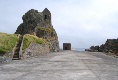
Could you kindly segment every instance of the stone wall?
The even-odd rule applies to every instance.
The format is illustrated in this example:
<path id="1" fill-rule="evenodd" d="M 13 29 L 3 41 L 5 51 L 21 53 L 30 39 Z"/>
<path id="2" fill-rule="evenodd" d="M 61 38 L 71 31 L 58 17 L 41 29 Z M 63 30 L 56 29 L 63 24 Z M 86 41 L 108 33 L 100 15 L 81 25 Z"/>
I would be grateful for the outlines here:
<path id="1" fill-rule="evenodd" d="M 28 48 L 27 47 L 22 56 L 22 58 L 26 58 L 34 56 L 37 56 L 49 53 L 50 52 L 49 47 L 50 46 L 45 44 L 31 43 Z"/>

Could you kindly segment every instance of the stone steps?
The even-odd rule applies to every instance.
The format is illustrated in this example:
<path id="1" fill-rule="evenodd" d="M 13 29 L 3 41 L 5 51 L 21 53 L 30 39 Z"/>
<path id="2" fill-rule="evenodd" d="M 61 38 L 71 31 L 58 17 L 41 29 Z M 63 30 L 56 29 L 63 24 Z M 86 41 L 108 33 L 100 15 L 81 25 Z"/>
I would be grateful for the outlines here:
<path id="1" fill-rule="evenodd" d="M 19 54 L 21 45 L 22 44 L 23 36 L 21 35 L 20 34 L 19 39 L 16 46 L 14 53 L 13 59 L 11 60 L 19 60 L 20 58 Z"/>

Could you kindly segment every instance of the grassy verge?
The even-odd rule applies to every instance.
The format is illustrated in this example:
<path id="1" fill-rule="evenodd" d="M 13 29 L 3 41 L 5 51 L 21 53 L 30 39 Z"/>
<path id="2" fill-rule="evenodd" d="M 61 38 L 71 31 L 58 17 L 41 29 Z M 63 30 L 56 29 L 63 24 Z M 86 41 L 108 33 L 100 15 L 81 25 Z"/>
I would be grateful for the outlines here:
<path id="1" fill-rule="evenodd" d="M 36 36 L 28 34 L 26 34 L 25 36 L 24 34 L 23 47 L 22 49 L 24 50 L 29 46 L 31 42 L 35 42 L 39 44 L 48 44 L 48 43 L 45 39 L 39 38 Z"/>
<path id="2" fill-rule="evenodd" d="M 7 52 L 12 50 L 15 46 L 17 41 L 18 41 L 18 38 L 16 34 L 12 34 L 0 33 L 0 54 L 3 54 Z M 35 42 L 39 44 L 49 44 L 45 39 L 39 38 L 36 36 L 28 34 L 26 34 L 25 36 L 24 34 L 23 47 L 22 49 L 24 50 L 29 46 L 31 42 Z"/>
<path id="3" fill-rule="evenodd" d="M 3 54 L 7 52 L 12 50 L 15 46 L 18 39 L 17 35 L 16 34 L 12 34 L 0 33 L 0 54 Z"/>

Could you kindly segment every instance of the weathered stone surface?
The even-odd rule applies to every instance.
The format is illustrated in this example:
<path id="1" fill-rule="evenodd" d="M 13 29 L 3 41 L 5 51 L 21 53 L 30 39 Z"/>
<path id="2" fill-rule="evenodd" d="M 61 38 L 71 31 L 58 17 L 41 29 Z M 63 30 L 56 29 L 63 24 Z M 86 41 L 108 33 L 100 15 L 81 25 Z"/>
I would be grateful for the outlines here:
<path id="1" fill-rule="evenodd" d="M 8 62 L 12 61 L 13 55 L 13 51 L 10 51 L 6 53 L 2 56 L 0 56 L 0 63 L 10 63 Z"/>
<path id="2" fill-rule="evenodd" d="M 104 52 L 109 53 L 115 53 L 113 54 L 118 55 L 118 39 L 107 39 L 107 40 L 104 45 Z"/>
<path id="3" fill-rule="evenodd" d="M 100 52 L 104 52 L 105 45 L 103 43 L 99 48 Z"/>
<path id="4" fill-rule="evenodd" d="M 111 55 L 115 55 L 118 56 L 118 39 L 107 39 L 104 45 L 103 43 L 100 47 L 98 46 L 92 46 L 90 47 L 90 51 L 95 52 L 95 51 L 104 52 Z"/>
<path id="5" fill-rule="evenodd" d="M 33 56 L 37 56 L 49 53 L 50 52 L 49 47 L 50 46 L 45 44 L 31 43 L 27 49 L 25 51 L 22 56 L 24 58 L 32 57 Z"/>
<path id="6" fill-rule="evenodd" d="M 50 50 L 51 52 L 58 51 L 59 51 L 59 43 L 57 34 L 51 23 L 51 15 L 50 11 L 46 8 L 41 12 L 37 12 L 39 11 L 33 9 L 29 10 L 26 14 L 25 12 L 25 16 L 24 14 L 22 18 L 23 19 L 23 23 L 20 24 L 17 29 L 15 33 L 16 34 L 22 34 L 22 35 L 26 34 L 30 34 L 38 36 L 40 38 L 48 39 L 46 40 L 49 41 L 50 45 Z"/>

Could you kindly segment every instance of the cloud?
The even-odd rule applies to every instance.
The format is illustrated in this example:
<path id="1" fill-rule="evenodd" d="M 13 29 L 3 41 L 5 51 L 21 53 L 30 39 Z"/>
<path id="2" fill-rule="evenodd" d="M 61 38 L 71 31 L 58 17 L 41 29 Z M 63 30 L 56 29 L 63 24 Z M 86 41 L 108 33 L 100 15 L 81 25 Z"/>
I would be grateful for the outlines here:
<path id="1" fill-rule="evenodd" d="M 118 0 L 42 0 L 28 1 L 30 0 L 10 1 L 5 0 L 0 2 L 1 6 L 0 4 L 1 13 L 0 18 L 1 16 L 1 21 L 0 19 L 1 24 L 0 29 L 1 27 L 0 32 L 14 33 L 17 27 L 22 21 L 22 15 L 32 8 L 36 9 L 41 12 L 46 6 L 51 12 L 52 14 L 52 23 L 54 27 L 57 32 L 59 39 L 60 43 L 60 47 L 62 47 L 62 43 L 67 42 L 68 42 L 72 43 L 72 47 L 86 48 L 91 46 L 92 45 L 99 45 L 103 43 L 109 38 L 117 38 L 118 36 L 117 31 L 118 33 L 118 15 Z M 11 29 L 13 30 L 8 30 Z"/>
<path id="2" fill-rule="evenodd" d="M 118 35 L 116 34 L 118 30 L 116 29 L 118 18 L 117 20 L 116 15 L 118 12 L 118 4 L 117 6 L 118 1 L 116 0 L 110 1 L 112 0 L 90 0 L 90 3 L 88 4 L 84 3 L 84 2 L 79 5 L 73 4 L 69 5 L 67 1 L 67 4 L 63 4 L 61 5 L 62 7 L 58 7 L 59 13 L 55 14 L 59 16 L 59 18 L 56 18 L 57 23 L 55 25 L 57 24 L 60 25 L 59 28 L 56 29 L 58 30 L 69 32 L 64 36 L 69 36 L 71 37 L 66 37 L 67 43 L 69 39 L 71 40 L 70 43 L 71 41 L 74 45 L 76 44 L 75 41 L 70 39 L 70 38 L 74 39 L 79 38 L 80 42 L 83 40 L 82 44 L 86 45 L 97 44 L 99 45 L 102 44 L 103 41 L 104 43 L 107 38 L 117 38 Z M 82 35 L 84 36 L 79 37 L 77 36 Z M 80 48 L 83 45 L 79 46 Z M 63 6 L 65 8 L 62 8 Z M 61 34 L 64 35 L 64 34 L 65 33 Z M 86 38 L 86 40 L 83 39 Z M 74 46 L 77 47 L 79 47 L 78 46 Z M 78 43 L 79 45 L 79 40 Z M 57 31 L 59 32 L 61 31 Z M 60 35 L 59 37 L 61 37 Z M 60 28 L 62 29 L 59 29 Z M 65 30 L 62 30 L 63 29 Z M 84 44 L 85 43 L 87 44 Z"/>

